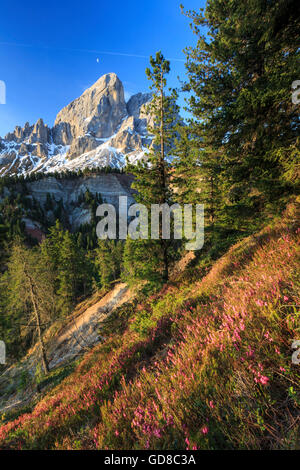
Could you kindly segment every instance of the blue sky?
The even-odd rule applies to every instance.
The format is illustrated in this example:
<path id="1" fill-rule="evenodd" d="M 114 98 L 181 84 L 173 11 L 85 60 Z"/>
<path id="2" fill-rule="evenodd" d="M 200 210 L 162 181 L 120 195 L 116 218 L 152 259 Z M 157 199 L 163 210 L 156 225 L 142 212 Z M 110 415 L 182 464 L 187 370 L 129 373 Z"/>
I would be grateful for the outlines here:
<path id="1" fill-rule="evenodd" d="M 109 72 L 115 72 L 123 82 L 127 96 L 142 91 L 148 91 L 149 83 L 145 76 L 145 69 L 149 63 L 149 56 L 161 49 L 164 55 L 171 59 L 171 71 L 169 85 L 178 86 L 177 76 L 184 80 L 185 72 L 183 48 L 195 44 L 196 39 L 189 27 L 190 20 L 181 14 L 179 6 L 182 2 L 185 8 L 197 10 L 205 5 L 205 0 L 116 0 L 54 1 L 50 2 L 18 0 L 14 2 L 1 2 L 0 21 L 0 79 L 6 83 L 6 105 L 0 104 L 0 136 L 3 136 L 17 125 L 23 126 L 27 120 L 33 124 L 40 116 L 52 127 L 56 115 L 61 108 L 80 95 L 102 75 Z"/>

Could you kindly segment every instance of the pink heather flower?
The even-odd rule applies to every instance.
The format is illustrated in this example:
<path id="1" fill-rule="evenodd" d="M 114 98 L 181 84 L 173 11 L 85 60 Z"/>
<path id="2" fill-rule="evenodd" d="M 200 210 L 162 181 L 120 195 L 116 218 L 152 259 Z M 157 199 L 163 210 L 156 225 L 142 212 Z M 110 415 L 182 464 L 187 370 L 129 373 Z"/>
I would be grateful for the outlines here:
<path id="1" fill-rule="evenodd" d="M 116 437 L 117 436 L 119 436 L 119 433 L 117 429 L 115 432 Z"/>
<path id="2" fill-rule="evenodd" d="M 202 429 L 202 432 L 205 436 L 208 432 L 208 427 L 206 426 L 205 425 Z"/>
<path id="3" fill-rule="evenodd" d="M 289 297 L 285 296 L 284 297 L 284 301 L 288 301 L 289 299 Z"/>
<path id="4" fill-rule="evenodd" d="M 213 401 L 212 400 L 210 401 L 209 402 L 210 409 L 211 407 L 213 409 L 215 407 Z"/>
<path id="5" fill-rule="evenodd" d="M 273 339 L 270 334 L 269 331 L 265 331 L 267 332 L 264 334 L 265 339 L 266 337 L 271 343 L 273 340 Z"/>
<path id="6" fill-rule="evenodd" d="M 261 376 L 260 379 L 261 384 L 266 385 L 267 385 L 267 384 L 269 380 L 269 378 L 265 376 Z"/>
<path id="7" fill-rule="evenodd" d="M 280 371 L 285 372 L 286 372 L 286 369 L 280 366 Z"/>

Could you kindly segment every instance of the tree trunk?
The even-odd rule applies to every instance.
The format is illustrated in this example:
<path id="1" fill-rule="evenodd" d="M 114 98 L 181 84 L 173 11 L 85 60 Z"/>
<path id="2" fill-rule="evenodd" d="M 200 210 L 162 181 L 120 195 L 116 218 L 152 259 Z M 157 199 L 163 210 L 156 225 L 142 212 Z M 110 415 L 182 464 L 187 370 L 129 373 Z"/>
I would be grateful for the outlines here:
<path id="1" fill-rule="evenodd" d="M 165 179 L 164 158 L 164 113 L 163 100 L 164 96 L 163 87 L 163 73 L 161 73 L 161 120 L 160 133 L 161 147 L 160 166 L 162 183 L 162 187 L 165 195 L 165 189 L 166 183 Z"/>
<path id="2" fill-rule="evenodd" d="M 164 264 L 164 269 L 163 278 L 166 283 L 169 279 L 169 265 L 168 254 L 168 250 L 167 241 L 162 239 L 163 260 Z"/>
<path id="3" fill-rule="evenodd" d="M 211 212 L 210 219 L 212 226 L 214 226 L 215 216 L 214 196 L 214 178 L 215 177 L 211 176 Z"/>
<path id="4" fill-rule="evenodd" d="M 163 74 L 161 71 L 161 81 L 160 86 L 161 90 L 161 104 L 160 102 L 161 110 L 161 119 L 160 132 L 161 150 L 160 161 L 161 183 L 163 192 L 162 203 L 166 203 L 166 186 L 164 153 L 165 153 L 164 144 L 164 105 L 163 101 L 164 97 L 163 80 Z M 162 233 L 160 234 L 161 240 L 161 246 L 163 254 L 163 261 L 164 267 L 163 278 L 165 282 L 169 280 L 169 269 L 168 250 L 167 241 L 162 238 Z"/>
<path id="5" fill-rule="evenodd" d="M 27 272 L 27 277 L 29 281 L 30 289 L 30 293 L 32 301 L 34 312 L 36 319 L 36 323 L 39 341 L 40 346 L 42 363 L 45 374 L 49 373 L 49 368 L 47 359 L 46 354 L 44 342 L 42 337 L 40 316 L 37 305 L 34 293 L 33 283 L 31 278 Z"/>

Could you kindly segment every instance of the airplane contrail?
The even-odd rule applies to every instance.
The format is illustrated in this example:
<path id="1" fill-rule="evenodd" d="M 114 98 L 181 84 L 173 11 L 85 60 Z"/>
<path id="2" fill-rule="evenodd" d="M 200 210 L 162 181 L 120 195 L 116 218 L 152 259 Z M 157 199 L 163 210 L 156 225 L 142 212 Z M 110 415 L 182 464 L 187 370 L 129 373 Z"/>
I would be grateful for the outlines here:
<path id="1" fill-rule="evenodd" d="M 149 59 L 150 55 L 149 56 L 131 53 L 126 53 L 109 51 L 93 50 L 88 49 L 66 48 L 61 48 L 42 45 L 36 45 L 19 43 L 9 42 L 0 42 L 0 46 L 12 46 L 19 47 L 36 48 L 50 50 L 57 50 L 69 52 L 74 52 L 91 53 L 116 56 L 131 57 L 145 59 Z M 185 59 L 175 58 L 166 58 L 171 61 L 185 62 Z"/>

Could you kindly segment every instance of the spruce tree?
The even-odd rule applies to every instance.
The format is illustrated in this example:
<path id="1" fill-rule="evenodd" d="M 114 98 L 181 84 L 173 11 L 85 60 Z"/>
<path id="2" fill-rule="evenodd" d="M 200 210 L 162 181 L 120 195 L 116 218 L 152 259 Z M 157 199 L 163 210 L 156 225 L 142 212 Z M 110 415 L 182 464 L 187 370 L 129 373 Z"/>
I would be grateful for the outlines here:
<path id="1" fill-rule="evenodd" d="M 69 314 L 74 307 L 79 294 L 80 294 L 84 273 L 82 270 L 83 260 L 83 254 L 81 250 L 79 250 L 73 236 L 67 231 L 64 233 L 62 242 L 59 253 L 59 259 L 58 280 L 59 286 L 58 290 L 59 300 L 59 304 L 62 314 L 65 315 Z"/>
<path id="2" fill-rule="evenodd" d="M 204 164 L 212 164 L 211 156 L 216 155 L 216 165 L 221 164 L 222 194 L 222 220 L 227 227 L 246 231 L 265 208 L 275 208 L 283 194 L 294 191 L 299 180 L 299 167 L 294 164 L 299 146 L 299 122 L 297 105 L 292 103 L 291 88 L 293 81 L 300 76 L 299 45 L 299 2 L 292 0 L 252 0 L 248 2 L 211 0 L 207 3 L 206 10 L 198 12 L 188 11 L 187 15 L 192 21 L 192 28 L 198 39 L 197 45 L 186 49 L 188 80 L 184 90 L 190 91 L 189 108 L 193 116 L 199 137 L 199 152 L 203 148 L 209 152 L 209 162 L 205 159 Z"/>
<path id="3" fill-rule="evenodd" d="M 136 177 L 133 186 L 138 192 L 136 196 L 136 201 L 150 208 L 151 204 L 170 204 L 172 200 L 171 173 L 170 157 L 172 152 L 178 117 L 177 94 L 176 90 L 169 90 L 169 94 L 166 93 L 167 82 L 166 77 L 170 71 L 170 63 L 164 57 L 161 52 L 157 52 L 155 58 L 150 57 L 151 68 L 146 68 L 146 75 L 152 83 L 150 87 L 153 93 L 153 98 L 147 110 L 151 116 L 153 124 L 147 129 L 153 138 L 146 161 L 140 162 L 135 166 L 131 164 L 127 169 Z M 169 266 L 170 262 L 169 249 L 170 241 L 162 238 L 161 227 L 160 223 L 159 240 L 147 240 L 128 241 L 126 251 L 134 251 L 135 246 L 137 254 L 132 256 L 136 264 L 140 264 L 141 277 L 149 280 L 160 278 L 160 282 L 166 282 L 169 277 Z M 154 262 L 149 264 L 149 250 L 152 252 Z M 147 269 L 142 269 L 143 262 L 148 264 Z"/>
<path id="4" fill-rule="evenodd" d="M 54 226 L 49 229 L 49 233 L 46 239 L 42 242 L 41 247 L 42 256 L 45 257 L 52 266 L 54 271 L 58 272 L 59 267 L 60 263 L 60 251 L 62 244 L 64 236 L 64 231 L 61 223 L 57 219 Z"/>
<path id="5" fill-rule="evenodd" d="M 59 221 L 56 221 L 56 224 L 50 228 L 48 236 L 41 245 L 41 254 L 43 258 L 52 269 L 55 274 L 55 287 L 58 298 L 58 304 L 61 314 L 65 315 L 69 314 L 80 296 L 90 294 L 92 283 L 92 278 L 94 274 L 93 262 L 87 255 L 82 246 L 83 240 L 68 232 L 64 231 Z M 79 235 L 83 236 L 80 231 Z"/>
<path id="6" fill-rule="evenodd" d="M 108 287 L 112 282 L 120 277 L 122 258 L 122 244 L 120 241 L 116 242 L 113 240 L 99 240 L 97 249 L 95 250 L 96 256 L 95 262 L 97 267 L 100 280 L 101 287 Z"/>
<path id="7" fill-rule="evenodd" d="M 175 146 L 173 152 L 174 157 L 173 162 L 172 184 L 174 189 L 174 199 L 180 204 L 195 204 L 200 203 L 199 198 L 199 190 L 201 178 L 199 150 L 199 144 L 193 132 L 191 124 L 185 126 L 183 123 L 179 123 L 177 127 L 177 134 L 175 140 Z"/>

